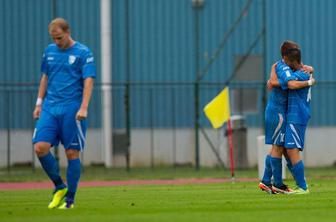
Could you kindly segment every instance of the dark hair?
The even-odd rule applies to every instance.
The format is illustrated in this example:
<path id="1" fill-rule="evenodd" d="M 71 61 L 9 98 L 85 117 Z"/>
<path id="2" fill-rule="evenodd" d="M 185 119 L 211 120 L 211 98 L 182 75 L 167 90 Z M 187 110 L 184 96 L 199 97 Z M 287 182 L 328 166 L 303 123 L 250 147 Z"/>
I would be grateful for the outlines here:
<path id="1" fill-rule="evenodd" d="M 295 61 L 299 63 L 300 65 L 301 63 L 301 53 L 300 49 L 296 48 L 290 48 L 292 49 L 288 49 L 286 55 L 286 56 L 290 62 L 295 62 Z"/>
<path id="2" fill-rule="evenodd" d="M 281 44 L 280 52 L 281 50 L 281 56 L 283 57 L 287 55 L 289 50 L 294 48 L 296 49 L 300 49 L 299 43 L 298 45 L 296 42 L 289 40 L 287 40 L 285 41 Z"/>

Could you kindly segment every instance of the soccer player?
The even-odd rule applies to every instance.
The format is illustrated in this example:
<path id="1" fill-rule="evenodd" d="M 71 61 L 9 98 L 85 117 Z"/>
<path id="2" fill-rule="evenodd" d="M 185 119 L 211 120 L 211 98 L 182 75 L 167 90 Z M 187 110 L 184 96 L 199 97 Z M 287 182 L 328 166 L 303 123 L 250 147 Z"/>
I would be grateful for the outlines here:
<path id="1" fill-rule="evenodd" d="M 290 41 L 285 41 L 281 46 L 281 54 L 283 59 L 279 61 L 272 66 L 271 77 L 269 84 L 271 90 L 265 112 L 265 143 L 273 145 L 270 152 L 265 159 L 265 168 L 262 180 L 259 184 L 259 188 L 269 193 L 288 193 L 292 191 L 282 182 L 282 156 L 284 152 L 284 141 L 286 121 L 287 101 L 287 89 L 283 89 L 279 88 L 280 85 L 277 80 L 278 78 L 284 81 L 285 77 L 284 72 L 279 71 L 286 70 L 292 71 L 285 62 L 288 50 L 294 48 L 298 49 L 300 47 L 297 43 Z M 288 168 L 291 170 L 291 162 L 285 154 Z M 305 87 L 300 83 L 295 82 L 295 87 Z M 311 71 L 312 67 L 306 66 L 303 68 L 307 71 Z M 274 183 L 272 187 L 271 179 L 273 175 Z M 276 87 L 272 87 L 272 82 Z M 282 76 L 278 74 L 282 72 Z"/>
<path id="2" fill-rule="evenodd" d="M 53 197 L 48 206 L 49 209 L 57 208 L 62 209 L 74 208 L 75 195 L 80 177 L 81 167 L 79 156 L 85 144 L 85 136 L 87 125 L 86 121 L 89 102 L 91 97 L 96 70 L 93 56 L 89 48 L 82 44 L 72 39 L 69 24 L 62 18 L 56 18 L 49 23 L 48 30 L 50 35 L 54 43 L 47 46 L 43 55 L 41 67 L 41 77 L 36 105 L 33 114 L 33 118 L 38 119 L 33 137 L 34 149 L 43 168 L 55 186 Z M 60 141 L 63 144 L 68 162 L 66 177 L 67 185 L 65 184 L 60 175 L 58 165 L 56 160 L 50 151 L 51 147 L 57 146 Z"/>
<path id="3" fill-rule="evenodd" d="M 271 87 L 268 88 L 271 90 L 268 98 L 268 102 L 265 111 L 265 143 L 272 145 L 272 147 L 269 153 L 265 158 L 265 166 L 263 178 L 259 184 L 259 188 L 271 194 L 273 193 L 271 180 L 273 175 L 271 162 L 273 165 L 278 164 L 280 159 L 280 165 L 281 163 L 281 158 L 282 154 L 279 156 L 283 149 L 284 142 L 285 126 L 285 119 L 287 107 L 287 90 L 283 90 L 279 87 L 275 87 L 271 88 L 273 84 L 269 84 L 274 78 L 274 74 L 277 75 L 275 71 L 276 67 L 286 65 L 284 62 L 284 58 L 289 48 L 299 48 L 299 45 L 291 41 L 285 41 L 280 48 L 282 59 L 277 62 L 272 66 L 270 78 L 272 78 L 267 82 Z M 279 178 L 275 178 L 276 181 L 279 181 L 277 187 L 282 189 L 285 193 L 289 188 L 282 185 L 282 172 L 280 175 L 281 179 Z M 276 176 L 279 177 L 278 173 L 277 171 Z"/>
<path id="4" fill-rule="evenodd" d="M 300 151 L 303 151 L 304 147 L 305 132 L 310 116 L 311 87 L 315 82 L 314 78 L 310 75 L 300 70 L 302 66 L 301 61 L 301 51 L 297 49 L 290 49 L 288 55 L 289 65 L 293 70 L 297 70 L 293 73 L 286 73 L 286 78 L 284 84 L 288 84 L 288 101 L 287 118 L 285 138 L 285 146 L 287 154 L 291 161 L 292 167 L 292 173 L 297 186 L 293 191 L 294 194 L 305 194 L 309 193 L 308 187 L 304 175 L 304 164 L 300 156 Z M 298 81 L 306 87 L 293 87 L 294 82 Z"/>
<path id="5" fill-rule="evenodd" d="M 286 118 L 287 118 L 285 134 L 285 142 L 286 152 L 285 152 L 290 160 L 287 164 L 298 186 L 295 190 L 287 190 L 285 193 L 278 189 L 277 184 L 282 183 L 281 172 L 281 154 L 284 148 L 278 149 L 278 154 L 279 164 L 275 164 L 271 163 L 271 166 L 274 179 L 274 183 L 272 190 L 276 192 L 292 194 L 304 194 L 309 193 L 306 184 L 304 176 L 304 170 L 303 163 L 300 158 L 299 150 L 302 150 L 306 125 L 310 116 L 309 106 L 310 96 L 310 88 L 315 82 L 311 75 L 306 73 L 302 70 L 301 58 L 301 54 L 300 50 L 296 48 L 293 48 L 288 50 L 287 54 L 284 59 L 286 65 L 280 65 L 277 68 L 277 72 L 280 77 L 278 82 L 272 84 L 276 86 L 280 85 L 284 90 L 289 89 L 288 94 L 288 101 Z M 301 144 L 297 143 L 298 138 L 303 143 Z M 297 93 L 301 99 L 297 98 Z M 298 125 L 296 129 L 294 123 Z M 272 158 L 274 154 L 272 149 Z M 312 68 L 308 69 L 312 72 Z M 306 102 L 302 101 L 306 98 Z M 296 148 L 300 145 L 300 149 Z M 297 70 L 294 72 L 291 70 Z"/>

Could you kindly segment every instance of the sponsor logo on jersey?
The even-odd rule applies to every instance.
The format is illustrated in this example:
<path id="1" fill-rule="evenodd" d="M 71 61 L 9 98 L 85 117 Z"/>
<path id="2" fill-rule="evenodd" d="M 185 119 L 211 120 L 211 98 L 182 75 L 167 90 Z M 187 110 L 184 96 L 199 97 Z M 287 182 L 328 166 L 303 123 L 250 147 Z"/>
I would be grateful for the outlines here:
<path id="1" fill-rule="evenodd" d="M 47 60 L 50 61 L 54 60 L 54 57 L 49 57 L 51 56 L 47 57 Z"/>
<path id="2" fill-rule="evenodd" d="M 76 61 L 76 57 L 74 55 L 70 55 L 68 60 L 70 65 L 74 63 Z"/>

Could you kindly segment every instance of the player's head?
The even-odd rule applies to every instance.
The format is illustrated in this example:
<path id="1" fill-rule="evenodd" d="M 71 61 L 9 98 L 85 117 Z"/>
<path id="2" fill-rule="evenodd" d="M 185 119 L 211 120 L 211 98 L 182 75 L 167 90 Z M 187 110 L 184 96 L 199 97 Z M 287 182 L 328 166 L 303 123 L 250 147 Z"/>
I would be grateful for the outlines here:
<path id="1" fill-rule="evenodd" d="M 296 70 L 300 69 L 301 65 L 301 53 L 300 49 L 296 48 L 292 48 L 290 49 L 289 49 L 284 57 L 285 63 L 293 69 Z"/>
<path id="2" fill-rule="evenodd" d="M 48 28 L 49 33 L 51 37 L 55 43 L 59 48 L 65 49 L 69 47 L 72 43 L 70 28 L 70 27 L 66 20 L 62 18 L 57 18 L 53 20 L 52 20 L 49 25 Z"/>
<path id="3" fill-rule="evenodd" d="M 294 48 L 296 49 L 300 49 L 299 43 L 298 45 L 296 42 L 289 40 L 285 40 L 287 41 L 284 41 L 281 45 L 280 49 L 282 58 L 289 52 L 287 51 Z"/>

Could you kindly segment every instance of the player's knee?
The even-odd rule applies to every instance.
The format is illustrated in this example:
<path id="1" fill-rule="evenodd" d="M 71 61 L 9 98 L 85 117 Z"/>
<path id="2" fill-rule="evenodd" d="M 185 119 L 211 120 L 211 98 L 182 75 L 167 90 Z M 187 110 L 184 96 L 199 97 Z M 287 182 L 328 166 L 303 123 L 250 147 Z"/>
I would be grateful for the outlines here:
<path id="1" fill-rule="evenodd" d="M 290 159 L 292 164 L 294 165 L 301 160 L 301 158 L 299 150 L 295 148 L 296 149 L 287 149 L 287 153 L 289 158 Z"/>
<path id="2" fill-rule="evenodd" d="M 50 145 L 43 143 L 36 143 L 34 146 L 35 154 L 36 152 L 37 156 L 42 156 L 46 155 L 49 151 L 50 147 Z"/>
<path id="3" fill-rule="evenodd" d="M 284 152 L 284 148 L 279 146 L 274 145 L 272 151 L 271 155 L 274 157 L 276 157 L 280 158 Z"/>
<path id="4" fill-rule="evenodd" d="M 66 151 L 66 155 L 68 160 L 75 159 L 79 158 L 79 151 L 74 149 L 67 149 Z"/>

